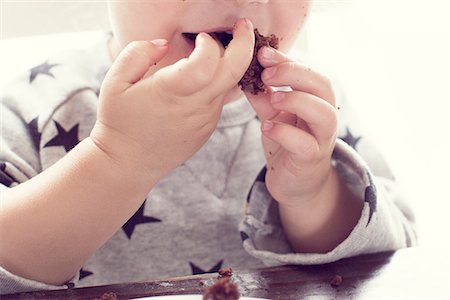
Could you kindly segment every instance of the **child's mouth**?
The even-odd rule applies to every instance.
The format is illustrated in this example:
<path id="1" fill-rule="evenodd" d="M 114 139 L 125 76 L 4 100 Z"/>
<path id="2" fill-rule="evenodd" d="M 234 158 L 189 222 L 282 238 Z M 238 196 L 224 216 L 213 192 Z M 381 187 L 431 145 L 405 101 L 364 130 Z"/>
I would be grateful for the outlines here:
<path id="1" fill-rule="evenodd" d="M 209 35 L 218 41 L 222 44 L 224 48 L 227 48 L 228 44 L 229 44 L 233 37 L 231 32 L 225 31 L 220 31 L 216 32 L 208 32 Z M 182 34 L 185 39 L 190 43 L 193 44 L 195 41 L 196 36 L 200 33 L 193 33 L 183 32 Z"/>

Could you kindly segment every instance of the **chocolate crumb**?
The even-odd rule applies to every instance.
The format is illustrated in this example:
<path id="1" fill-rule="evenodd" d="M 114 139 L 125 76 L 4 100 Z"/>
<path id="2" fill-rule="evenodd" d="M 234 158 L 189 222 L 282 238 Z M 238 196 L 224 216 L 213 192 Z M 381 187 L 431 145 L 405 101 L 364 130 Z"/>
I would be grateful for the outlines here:
<path id="1" fill-rule="evenodd" d="M 220 270 L 219 268 L 218 274 L 219 274 L 218 278 L 227 277 L 231 277 L 233 275 L 232 270 L 232 268 L 221 268 Z"/>
<path id="2" fill-rule="evenodd" d="M 255 43 L 253 57 L 250 65 L 243 77 L 238 83 L 241 87 L 244 92 L 249 92 L 256 95 L 260 92 L 265 92 L 266 90 L 263 83 L 261 79 L 261 74 L 264 69 L 264 67 L 258 62 L 257 55 L 259 49 L 264 46 L 269 46 L 278 50 L 279 38 L 272 34 L 270 36 L 266 37 L 260 34 L 257 28 L 254 29 L 255 37 Z"/>
<path id="3" fill-rule="evenodd" d="M 96 298 L 93 300 L 118 300 L 117 295 L 116 293 L 112 292 L 107 292 L 109 293 L 104 293 L 100 298 Z"/>
<path id="4" fill-rule="evenodd" d="M 333 279 L 330 281 L 330 285 L 334 287 L 337 287 L 341 285 L 343 281 L 343 280 L 342 276 L 338 275 L 335 275 Z"/>
<path id="5" fill-rule="evenodd" d="M 240 296 L 239 291 L 237 285 L 231 282 L 229 277 L 225 277 L 218 280 L 215 284 L 211 286 L 204 292 L 203 296 L 203 300 L 238 300 Z"/>

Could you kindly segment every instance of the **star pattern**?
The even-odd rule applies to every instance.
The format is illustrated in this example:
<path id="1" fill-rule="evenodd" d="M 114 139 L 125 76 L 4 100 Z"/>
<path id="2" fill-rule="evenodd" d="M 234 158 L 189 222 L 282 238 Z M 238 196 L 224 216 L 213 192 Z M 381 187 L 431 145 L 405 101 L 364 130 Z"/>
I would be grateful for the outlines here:
<path id="1" fill-rule="evenodd" d="M 68 289 L 72 289 L 75 288 L 75 284 L 72 282 L 68 282 L 64 285 L 66 285 Z"/>
<path id="2" fill-rule="evenodd" d="M 260 182 L 265 183 L 265 177 L 267 172 L 267 168 L 265 165 L 263 168 L 257 176 L 257 177 L 250 190 L 248 194 L 247 195 L 247 204 L 248 202 L 249 204 L 253 189 L 254 185 L 255 187 L 256 182 Z"/>
<path id="3" fill-rule="evenodd" d="M 256 179 L 256 181 L 263 182 L 265 182 L 265 177 L 267 172 L 267 168 L 265 165 L 258 175 Z"/>
<path id="4" fill-rule="evenodd" d="M 30 84 L 34 81 L 39 74 L 43 74 L 55 78 L 53 74 L 49 71 L 54 67 L 59 65 L 57 64 L 49 64 L 47 60 L 46 62 L 42 63 L 42 64 L 35 67 L 30 70 L 30 76 L 29 80 Z"/>
<path id="5" fill-rule="evenodd" d="M 341 139 L 347 143 L 350 146 L 354 149 L 356 149 L 356 145 L 357 145 L 361 138 L 361 136 L 355 137 L 347 126 L 346 128 L 346 132 L 345 136 L 341 137 Z"/>
<path id="6" fill-rule="evenodd" d="M 89 276 L 93 275 L 93 272 L 86 270 L 85 271 L 82 267 L 79 274 L 79 280 L 81 280 Z"/>
<path id="7" fill-rule="evenodd" d="M 144 216 L 144 210 L 146 202 L 145 200 L 144 202 L 140 207 L 134 214 L 122 227 L 123 230 L 129 239 L 131 239 L 131 237 L 134 231 L 136 226 L 140 224 L 159 222 L 163 222 L 160 219 L 152 217 L 146 216 Z"/>
<path id="8" fill-rule="evenodd" d="M 365 192 L 364 201 L 368 203 L 369 205 L 369 217 L 366 226 L 369 225 L 370 221 L 371 221 L 372 217 L 376 210 L 377 197 L 377 193 L 375 187 L 375 185 L 371 184 L 365 188 Z"/>
<path id="9" fill-rule="evenodd" d="M 243 231 L 240 231 L 240 234 L 242 242 L 243 242 L 249 238 L 248 234 Z"/>
<path id="10" fill-rule="evenodd" d="M 207 273 L 214 273 L 218 272 L 221 267 L 222 269 L 223 260 L 222 258 L 216 265 L 214 265 L 211 269 L 207 270 L 204 270 L 193 263 L 191 262 L 189 263 L 191 267 L 192 273 L 192 275 L 195 275 Z"/>
<path id="11" fill-rule="evenodd" d="M 68 152 L 79 143 L 78 134 L 79 124 L 74 125 L 69 131 L 66 131 L 58 122 L 54 121 L 56 127 L 58 132 L 56 136 L 54 137 L 44 145 L 44 149 L 46 147 L 58 146 L 62 146 L 65 148 L 66 152 Z"/>
<path id="12" fill-rule="evenodd" d="M 15 182 L 6 172 L 6 163 L 2 161 L 0 161 L 0 184 L 2 184 L 8 187 L 12 187 L 10 186 Z"/>
<path id="13" fill-rule="evenodd" d="M 41 134 L 38 129 L 38 118 L 40 117 L 36 117 L 27 124 L 27 128 L 29 133 L 31 137 L 36 150 L 40 150 L 39 149 L 41 138 Z"/>

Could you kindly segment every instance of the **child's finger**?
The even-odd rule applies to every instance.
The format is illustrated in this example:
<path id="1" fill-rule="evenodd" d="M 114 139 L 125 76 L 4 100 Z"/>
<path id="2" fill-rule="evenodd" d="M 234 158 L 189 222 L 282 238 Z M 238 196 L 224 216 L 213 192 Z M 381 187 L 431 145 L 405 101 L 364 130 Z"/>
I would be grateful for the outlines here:
<path id="1" fill-rule="evenodd" d="M 240 19 L 233 30 L 233 38 L 226 49 L 211 87 L 211 91 L 216 94 L 221 93 L 225 90 L 228 90 L 236 86 L 245 73 L 251 62 L 253 56 L 255 37 L 252 23 L 246 19 Z"/>
<path id="2" fill-rule="evenodd" d="M 314 155 L 318 153 L 320 148 L 314 136 L 294 126 L 284 123 L 267 120 L 261 123 L 261 127 L 263 134 L 268 138 L 277 143 L 286 150 L 292 154 L 297 155 L 302 158 L 307 159 Z"/>
<path id="3" fill-rule="evenodd" d="M 317 140 L 319 145 L 325 147 L 329 146 L 330 142 L 335 135 L 337 130 L 337 125 L 338 119 L 337 114 L 337 110 L 327 102 L 311 94 L 297 91 L 291 92 L 277 92 L 272 95 L 271 102 L 274 108 L 279 110 L 294 114 L 299 118 L 305 121 L 310 131 Z"/>
<path id="4" fill-rule="evenodd" d="M 273 66 L 264 70 L 261 76 L 262 80 L 266 85 L 277 86 L 289 86 L 294 90 L 310 93 L 325 100 L 334 107 L 336 106 L 336 102 L 331 82 L 328 78 L 314 71 L 295 62 L 288 61 Z"/>
<path id="5" fill-rule="evenodd" d="M 180 60 L 174 64 L 166 67 L 160 70 L 154 75 L 153 79 L 163 89 L 173 94 L 181 96 L 187 96 L 203 89 L 211 83 L 220 61 L 221 50 L 218 42 L 206 33 L 199 33 L 196 38 L 194 50 L 189 57 Z"/>
<path id="6" fill-rule="evenodd" d="M 147 41 L 134 41 L 128 44 L 119 54 L 112 65 L 105 78 L 105 82 L 109 84 L 108 87 L 112 88 L 116 93 L 120 93 L 124 91 L 142 78 L 149 68 L 158 62 L 167 54 L 168 44 L 166 40 L 158 39 L 159 40 Z"/>
<path id="7" fill-rule="evenodd" d="M 271 95 L 275 90 L 271 87 L 267 87 L 267 92 L 263 93 L 259 93 L 255 95 L 251 93 L 245 92 L 246 96 L 256 113 L 258 117 L 261 121 L 274 118 L 279 112 L 279 110 L 275 109 L 272 105 L 270 101 Z"/>
<path id="8" fill-rule="evenodd" d="M 268 46 L 265 46 L 260 49 L 259 50 L 257 54 L 258 62 L 265 68 L 266 68 L 285 62 L 294 62 L 294 60 L 293 60 L 282 52 L 278 50 Z"/>

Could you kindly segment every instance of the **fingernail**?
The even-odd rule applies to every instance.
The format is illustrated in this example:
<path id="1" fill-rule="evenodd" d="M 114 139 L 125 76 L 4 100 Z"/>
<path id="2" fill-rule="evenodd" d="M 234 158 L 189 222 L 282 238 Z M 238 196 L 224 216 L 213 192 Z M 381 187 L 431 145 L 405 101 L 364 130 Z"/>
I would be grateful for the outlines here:
<path id="1" fill-rule="evenodd" d="M 156 40 L 152 40 L 151 43 L 159 47 L 163 47 L 167 45 L 168 43 L 168 41 L 164 39 L 154 39 Z"/>
<path id="2" fill-rule="evenodd" d="M 233 28 L 233 32 L 238 28 L 242 26 L 245 26 L 245 28 L 250 29 L 251 29 L 252 26 L 250 22 L 247 18 L 243 18 L 243 19 L 238 20 L 235 24 Z"/>
<path id="3" fill-rule="evenodd" d="M 271 95 L 271 102 L 274 103 L 278 103 L 282 101 L 285 97 L 285 94 L 282 92 L 276 92 Z"/>
<path id="4" fill-rule="evenodd" d="M 197 36 L 198 39 L 199 37 L 205 39 L 211 38 L 210 37 L 210 35 L 209 34 L 204 32 L 200 32 Z"/>
<path id="5" fill-rule="evenodd" d="M 244 18 L 244 21 L 246 22 L 244 22 L 247 29 L 251 29 L 253 27 L 252 24 L 250 20 L 246 18 Z"/>
<path id="6" fill-rule="evenodd" d="M 268 80 L 266 79 L 270 79 L 276 72 L 277 68 L 275 67 L 269 67 L 271 68 L 266 68 L 263 72 L 262 74 L 262 78 Z"/>
<path id="7" fill-rule="evenodd" d="M 269 121 L 270 120 L 265 120 L 262 124 L 262 129 L 263 131 L 267 131 L 273 128 L 273 122 Z"/>
<path id="8" fill-rule="evenodd" d="M 272 49 L 266 46 L 264 46 L 262 50 L 262 57 L 266 60 L 270 62 L 271 61 L 272 61 L 275 55 L 275 51 Z"/>
<path id="9" fill-rule="evenodd" d="M 206 40 L 211 38 L 211 37 L 208 33 L 202 32 L 200 32 L 196 37 L 195 41 L 195 45 L 198 46 L 200 42 L 201 43 L 204 43 Z"/>

